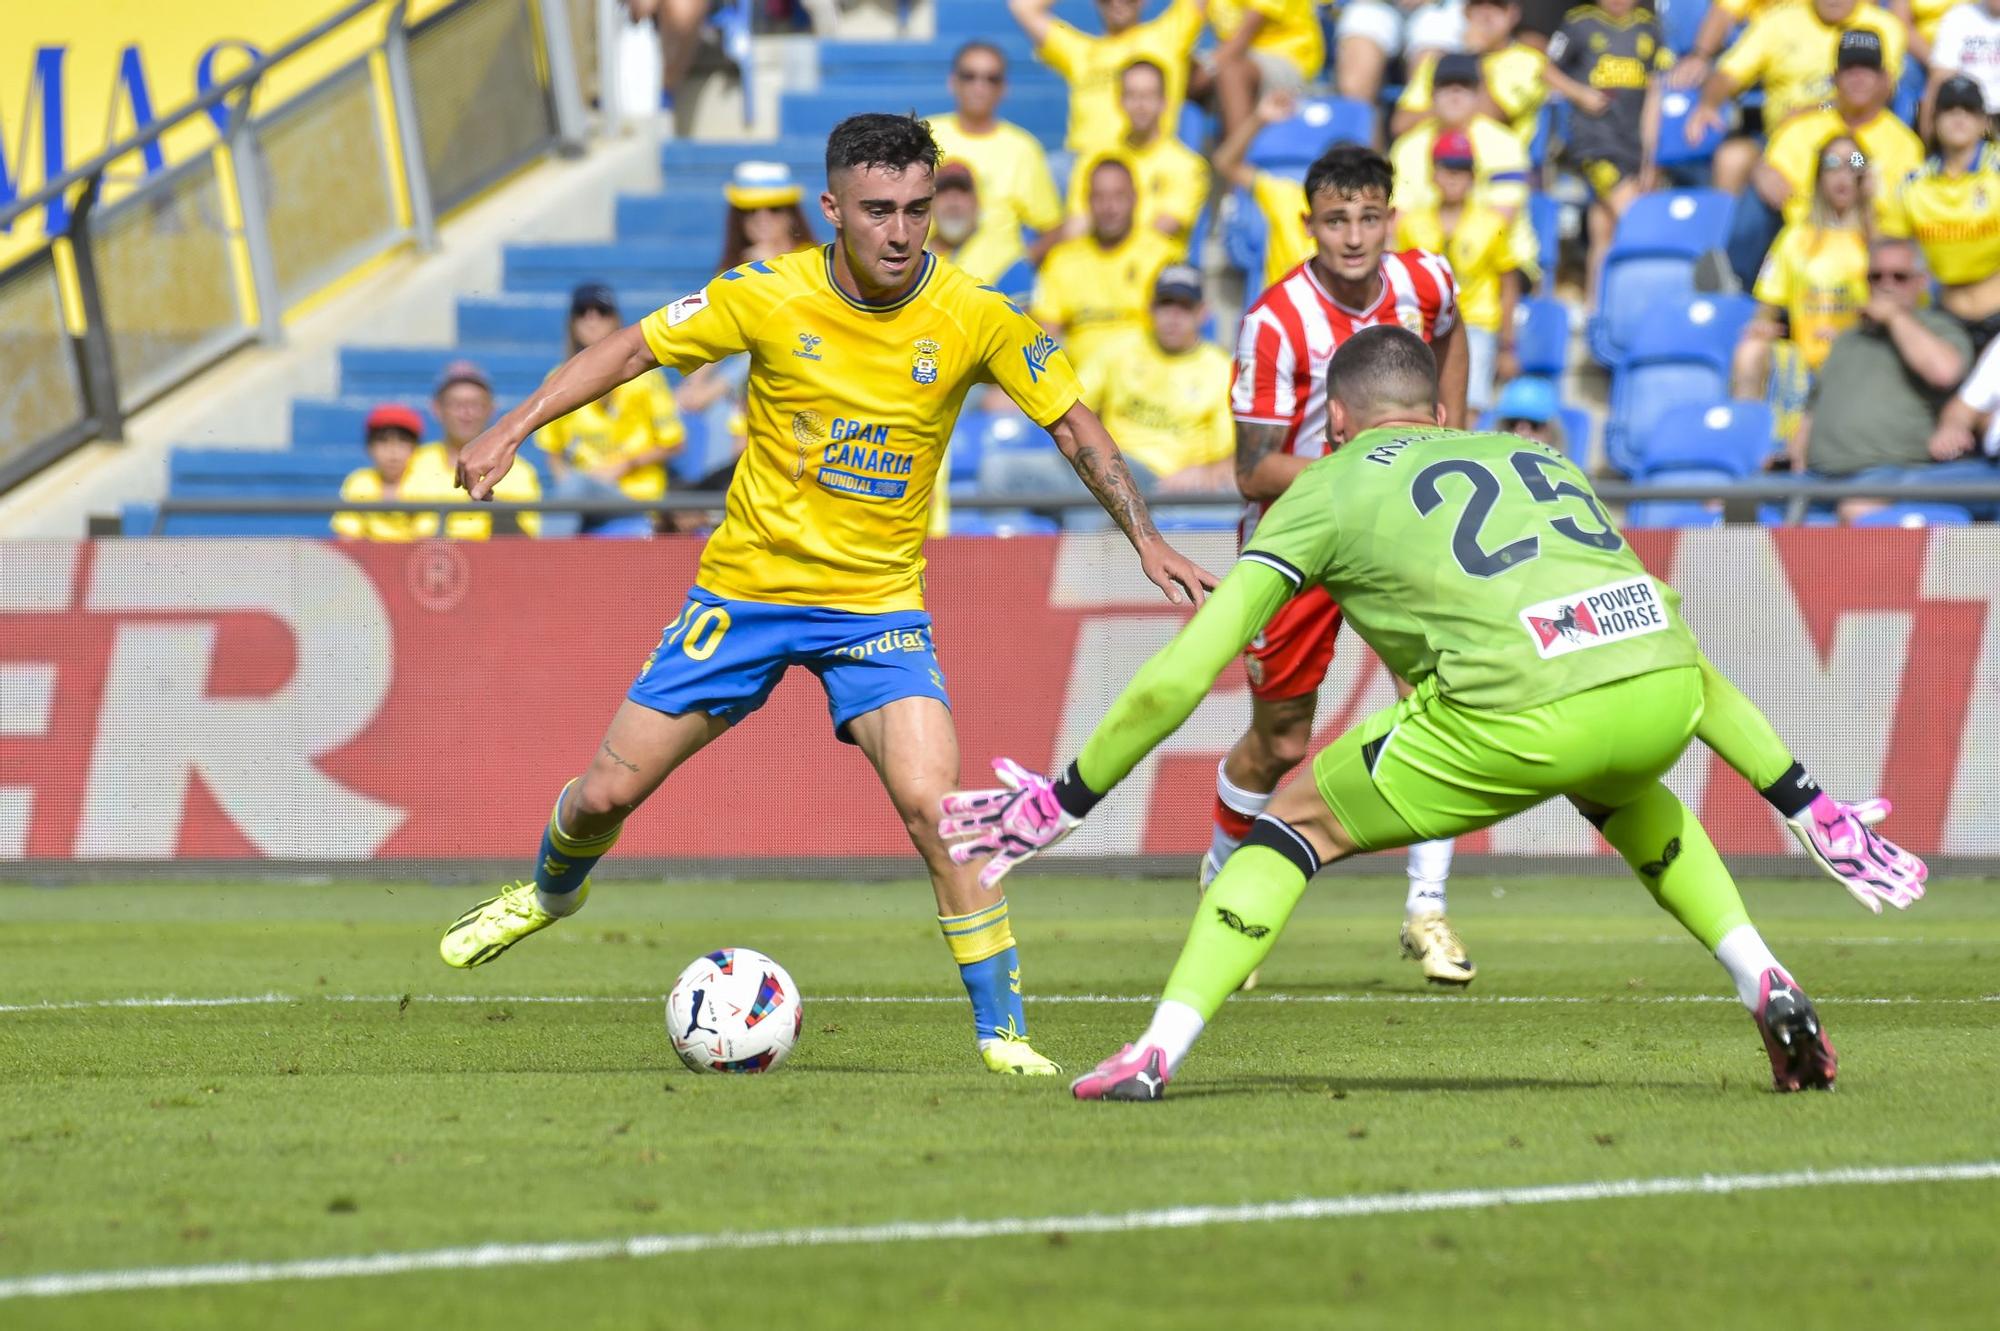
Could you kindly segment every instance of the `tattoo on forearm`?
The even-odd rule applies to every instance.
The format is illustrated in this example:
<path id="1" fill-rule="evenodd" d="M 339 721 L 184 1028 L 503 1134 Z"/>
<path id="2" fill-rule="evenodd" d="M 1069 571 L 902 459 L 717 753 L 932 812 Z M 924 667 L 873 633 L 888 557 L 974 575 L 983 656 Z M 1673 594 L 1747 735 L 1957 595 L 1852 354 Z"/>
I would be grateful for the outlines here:
<path id="1" fill-rule="evenodd" d="M 1132 542 L 1158 538 L 1159 533 L 1122 455 L 1113 450 L 1107 455 L 1092 444 L 1079 445 L 1071 460 L 1076 473 Z"/>
<path id="2" fill-rule="evenodd" d="M 638 765 L 623 758 L 605 740 L 601 747 L 602 753 L 609 758 L 617 765 L 629 771 L 636 772 L 640 770 Z"/>
<path id="3" fill-rule="evenodd" d="M 1247 481 L 1266 457 L 1282 449 L 1289 428 L 1284 425 L 1239 422 L 1236 427 L 1235 471 L 1239 484 Z"/>

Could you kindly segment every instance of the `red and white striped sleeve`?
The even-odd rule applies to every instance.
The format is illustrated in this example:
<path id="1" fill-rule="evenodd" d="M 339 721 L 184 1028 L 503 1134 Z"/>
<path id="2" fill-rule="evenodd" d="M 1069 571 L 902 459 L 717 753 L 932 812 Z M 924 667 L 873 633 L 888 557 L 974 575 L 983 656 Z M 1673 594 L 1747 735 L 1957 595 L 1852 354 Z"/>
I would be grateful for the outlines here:
<path id="1" fill-rule="evenodd" d="M 1438 305 L 1432 320 L 1432 340 L 1445 337 L 1459 321 L 1456 278 L 1449 261 L 1443 254 L 1421 252 L 1421 261 L 1436 285 L 1438 293 Z"/>
<path id="2" fill-rule="evenodd" d="M 1232 388 L 1231 407 L 1234 418 L 1242 422 L 1287 425 L 1295 423 L 1301 406 L 1297 389 L 1298 352 L 1290 336 L 1267 302 L 1260 302 L 1246 313 L 1240 332 Z"/>

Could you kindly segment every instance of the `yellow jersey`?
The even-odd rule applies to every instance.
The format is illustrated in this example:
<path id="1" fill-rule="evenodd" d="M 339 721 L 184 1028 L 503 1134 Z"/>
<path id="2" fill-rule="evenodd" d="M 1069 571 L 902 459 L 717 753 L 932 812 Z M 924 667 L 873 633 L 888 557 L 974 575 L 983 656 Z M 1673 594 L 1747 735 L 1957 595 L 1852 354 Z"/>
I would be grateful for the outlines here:
<path id="1" fill-rule="evenodd" d="M 1318 79 L 1326 63 L 1324 37 L 1316 0 L 1208 0 L 1208 23 L 1218 39 L 1226 41 L 1237 31 L 1248 11 L 1263 15 L 1263 26 L 1251 40 L 1250 48 L 1282 58 L 1297 68 L 1307 85 Z"/>
<path id="2" fill-rule="evenodd" d="M 1091 363 L 1114 334 L 1147 327 L 1153 284 L 1160 270 L 1178 258 L 1176 243 L 1158 233 L 1135 225 L 1121 243 L 1105 248 L 1090 234 L 1064 241 L 1049 251 L 1036 278 L 1030 312 L 1044 327 L 1061 327 L 1072 360 L 1079 369 Z"/>
<path id="3" fill-rule="evenodd" d="M 1301 181 L 1259 170 L 1254 179 L 1250 195 L 1267 225 L 1262 279 L 1258 292 L 1267 289 L 1316 252 L 1316 245 L 1306 227 L 1306 202 Z M 1253 299 L 1256 293 L 1246 292 L 1246 297 Z"/>
<path id="4" fill-rule="evenodd" d="M 1808 0 L 1797 0 L 1768 9 L 1754 18 L 1738 40 L 1720 58 L 1715 68 L 1744 89 L 1758 84 L 1764 88 L 1764 123 L 1770 133 L 1793 114 L 1826 105 L 1830 99 L 1840 33 L 1858 29 L 1873 31 L 1881 38 L 1885 71 L 1892 85 L 1900 78 L 1907 31 L 1899 20 L 1874 4 L 1860 3 L 1840 25 L 1824 24 Z"/>
<path id="5" fill-rule="evenodd" d="M 1894 206 L 1883 214 L 1882 230 L 1885 235 L 1915 238 L 1935 278 L 1946 286 L 1963 286 L 1983 281 L 2000 270 L 2000 156 L 1990 142 L 1981 145 L 1968 171 L 1950 175 L 1935 155 L 1909 176 L 1895 193 Z"/>
<path id="6" fill-rule="evenodd" d="M 1121 333 L 1104 345 L 1104 354 L 1081 370 L 1084 400 L 1101 418 L 1122 452 L 1162 479 L 1182 471 L 1231 458 L 1234 454 L 1234 425 L 1229 402 L 1233 358 L 1212 343 L 1202 342 L 1184 353 L 1172 354 L 1163 351 L 1149 329 Z"/>
<path id="7" fill-rule="evenodd" d="M 1119 78 L 1125 66 L 1144 58 L 1162 67 L 1164 78 L 1165 103 L 1161 124 L 1169 132 L 1176 130 L 1184 97 L 1189 58 L 1204 26 L 1203 11 L 1191 0 L 1173 0 L 1168 9 L 1152 20 L 1136 25 L 1115 36 L 1089 36 L 1062 20 L 1052 20 L 1048 34 L 1035 54 L 1065 78 L 1070 92 L 1066 147 L 1079 154 L 1115 143 L 1127 129 L 1119 103 Z"/>
<path id="8" fill-rule="evenodd" d="M 1785 226 L 1768 252 L 1752 292 L 1757 302 L 1786 311 L 1791 335 L 1807 368 L 1816 372 L 1825 361 L 1836 338 L 1856 324 L 1869 299 L 1867 240 L 1859 227 L 1823 229 L 1802 221 Z"/>
<path id="9" fill-rule="evenodd" d="M 1040 143 L 1019 125 L 999 120 L 991 132 L 979 135 L 965 132 L 953 112 L 928 119 L 943 160 L 963 162 L 972 172 L 980 204 L 979 225 L 952 256 L 953 262 L 986 284 L 997 280 L 1008 268 L 1026 256 L 1021 235 L 1024 227 L 1038 233 L 1054 229 L 1062 221 L 1062 206 L 1048 160 Z"/>
<path id="10" fill-rule="evenodd" d="M 340 512 L 331 519 L 332 530 L 338 537 L 383 542 L 409 542 L 436 536 L 439 524 L 439 515 L 435 513 L 374 513 Z M 383 478 L 374 466 L 366 466 L 352 471 L 343 481 L 339 498 L 356 502 L 369 502 L 408 497 L 401 486 L 396 494 L 389 494 Z"/>
<path id="11" fill-rule="evenodd" d="M 1475 202 L 1467 204 L 1450 234 L 1446 236 L 1436 204 L 1398 214 L 1393 250 L 1418 249 L 1446 256 L 1457 284 L 1457 305 L 1466 325 L 1488 331 L 1498 331 L 1502 309 L 1500 284 L 1505 274 L 1518 271 L 1532 276 L 1539 262 L 1533 231 L 1524 212 L 1510 219 Z"/>
<path id="12" fill-rule="evenodd" d="M 1548 97 L 1544 77 L 1548 56 L 1532 47 L 1517 42 L 1501 50 L 1481 56 L 1480 65 L 1486 89 L 1505 116 L 1507 125 L 1526 146 L 1535 135 L 1539 112 Z M 1433 103 L 1436 54 L 1427 56 L 1412 74 L 1396 104 L 1397 110 L 1429 112 Z"/>
<path id="13" fill-rule="evenodd" d="M 544 452 L 581 471 L 590 471 L 607 461 L 662 450 L 672 453 L 685 441 L 686 432 L 672 392 L 661 374 L 649 373 L 616 388 L 604 398 L 588 404 L 542 428 L 539 441 Z M 657 500 L 668 490 L 665 465 L 655 462 L 628 470 L 618 483 L 625 496 L 637 500 Z"/>
<path id="14" fill-rule="evenodd" d="M 1484 114 L 1474 116 L 1467 129 L 1475 163 L 1474 201 L 1492 208 L 1515 212 L 1526 208 L 1529 164 L 1524 144 L 1510 129 Z M 1432 151 L 1440 124 L 1434 117 L 1413 128 L 1395 140 L 1388 155 L 1394 171 L 1394 206 L 1398 211 L 1429 207 L 1436 200 L 1432 179 Z"/>
<path id="15" fill-rule="evenodd" d="M 400 490 L 400 497 L 438 502 L 464 502 L 470 497 L 456 485 L 455 462 L 445 443 L 438 441 L 423 444 L 414 452 Z M 518 456 L 492 492 L 492 500 L 503 502 L 527 502 L 543 498 L 538 472 L 532 463 Z M 492 537 L 494 519 L 486 513 L 464 512 L 444 516 L 445 536 L 459 540 L 486 540 Z M 541 514 L 523 513 L 516 515 L 522 534 L 539 537 Z"/>
<path id="16" fill-rule="evenodd" d="M 835 284 L 831 245 L 729 269 L 700 290 L 646 316 L 641 333 L 660 364 L 680 371 L 749 351 L 748 441 L 729 488 L 724 521 L 706 542 L 697 574 L 701 587 L 726 598 L 871 613 L 923 608 L 923 546 L 937 472 L 965 395 L 975 383 L 996 382 L 1040 427 L 1052 424 L 1080 399 L 1080 388 L 1062 348 L 1004 296 L 929 252 L 907 292 L 888 303 L 876 304 L 849 295 Z"/>
<path id="17" fill-rule="evenodd" d="M 1911 0 L 1911 10 L 1914 28 L 1928 42 L 1935 41 L 1940 23 L 1945 15 L 1966 0 Z"/>
<path id="18" fill-rule="evenodd" d="M 1925 155 L 1922 139 L 1888 109 L 1880 110 L 1874 118 L 1858 128 L 1849 126 L 1835 109 L 1821 108 L 1792 117 L 1770 137 L 1765 152 L 1766 161 L 1786 179 L 1793 192 L 1783 213 L 1787 222 L 1800 222 L 1810 210 L 1821 149 L 1836 136 L 1851 135 L 1873 168 L 1878 185 L 1875 209 L 1879 220 L 1893 208 L 1897 185 L 1921 166 Z"/>
<path id="19" fill-rule="evenodd" d="M 1071 213 L 1087 217 L 1090 170 L 1107 157 L 1124 161 L 1132 170 L 1138 199 L 1133 226 L 1157 230 L 1155 223 L 1161 216 L 1174 220 L 1180 228 L 1174 240 L 1177 253 L 1185 255 L 1188 234 L 1208 197 L 1212 173 L 1204 157 L 1163 132 L 1151 144 L 1139 149 L 1123 142 L 1115 151 L 1100 152 L 1082 160 L 1071 176 L 1068 204 Z"/>

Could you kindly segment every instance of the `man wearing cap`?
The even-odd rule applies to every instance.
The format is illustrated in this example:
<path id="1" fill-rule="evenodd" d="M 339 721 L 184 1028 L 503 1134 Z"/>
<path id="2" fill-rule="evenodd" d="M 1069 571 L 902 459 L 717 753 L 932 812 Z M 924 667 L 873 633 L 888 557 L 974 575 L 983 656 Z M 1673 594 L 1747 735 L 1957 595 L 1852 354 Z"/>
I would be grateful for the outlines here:
<path id="1" fill-rule="evenodd" d="M 1393 206 L 1399 210 L 1420 209 L 1436 202 L 1430 169 L 1437 137 L 1455 130 L 1467 138 L 1475 161 L 1475 198 L 1510 219 L 1525 208 L 1527 199 L 1528 159 L 1520 139 L 1506 126 L 1479 111 L 1483 77 L 1478 56 L 1456 53 L 1439 57 L 1433 75 L 1432 116 L 1396 139 L 1388 155 L 1396 176 Z"/>
<path id="2" fill-rule="evenodd" d="M 1037 277 L 1029 313 L 1053 336 L 1061 338 L 1075 367 L 1086 370 L 1118 334 L 1145 329 L 1150 289 L 1161 269 L 1178 258 L 1174 243 L 1154 229 L 1135 226 L 1137 203 L 1134 168 L 1122 153 L 1104 152 L 1085 162 L 1090 230 L 1085 234 L 1062 242 L 1050 251 Z"/>
<path id="3" fill-rule="evenodd" d="M 366 417 L 364 440 L 370 463 L 349 473 L 342 483 L 340 498 L 356 502 L 389 501 L 404 498 L 403 485 L 423 427 L 417 411 L 394 403 L 375 406 Z M 435 513 L 375 513 L 339 512 L 332 517 L 332 531 L 341 538 L 387 542 L 406 542 L 436 536 L 440 516 Z"/>
<path id="4" fill-rule="evenodd" d="M 543 428 L 538 440 L 552 467 L 551 497 L 561 499 L 607 498 L 657 501 L 667 491 L 666 460 L 682 446 L 686 436 L 673 393 L 658 371 L 641 375 Z M 622 324 L 614 292 L 605 284 L 587 281 L 573 290 L 569 317 L 568 352 L 572 356 L 617 331 Z M 543 517 L 543 535 L 554 537 L 605 526 L 605 521 L 562 512 Z"/>
<path id="5" fill-rule="evenodd" d="M 960 163 L 969 171 L 979 203 L 979 228 L 970 240 L 953 241 L 960 253 L 945 256 L 989 284 L 1027 254 L 1036 262 L 1056 241 L 1062 218 L 1061 202 L 1043 146 L 1029 131 L 996 115 L 1009 70 L 1004 53 L 992 43 L 977 40 L 961 45 L 954 57 L 949 83 L 956 110 L 928 120 L 945 161 Z M 1024 250 L 1023 229 L 1037 234 L 1037 244 Z M 941 192 L 946 181 L 942 171 L 936 181 Z"/>
<path id="6" fill-rule="evenodd" d="M 1839 135 L 1851 136 L 1867 160 L 1866 188 L 1871 188 L 1878 215 L 1893 205 L 1894 194 L 1903 179 L 1921 166 L 1926 152 L 1916 133 L 1888 108 L 1895 90 L 1884 70 L 1881 39 L 1872 31 L 1857 29 L 1841 34 L 1831 106 L 1797 114 L 1771 135 L 1762 160 L 1752 172 L 1752 186 L 1763 202 L 1790 223 L 1801 219 L 1810 207 L 1818 157 L 1827 143 Z"/>
<path id="7" fill-rule="evenodd" d="M 1117 146 L 1132 168 L 1138 199 L 1134 226 L 1153 229 L 1176 242 L 1178 254 L 1185 257 L 1186 237 L 1209 195 L 1210 174 L 1207 162 L 1166 130 L 1161 118 L 1164 110 L 1164 73 L 1156 63 L 1142 59 L 1126 67 L 1120 78 L 1120 105 L 1129 127 Z M 1081 169 L 1073 175 L 1068 206 L 1072 217 L 1065 232 L 1079 235 L 1088 212 L 1088 179 Z"/>
<path id="8" fill-rule="evenodd" d="M 1142 466 L 1162 491 L 1222 492 L 1233 488 L 1234 430 L 1229 401 L 1231 360 L 1221 348 L 1200 338 L 1206 312 L 1200 272 L 1190 264 L 1176 263 L 1162 270 L 1153 288 L 1149 329 L 1125 333 L 1106 343 L 1102 355 L 1081 372 L 1084 402 L 1099 414 L 1144 482 Z"/>
<path id="9" fill-rule="evenodd" d="M 1560 417 L 1560 409 L 1555 387 L 1548 379 L 1530 376 L 1515 379 L 1501 391 L 1494 409 L 1496 427 L 1500 430 L 1543 443 L 1559 451 L 1568 452 Z"/>
<path id="10" fill-rule="evenodd" d="M 1967 0 L 1946 12 L 1938 23 L 1929 61 L 1930 75 L 1919 128 L 1926 136 L 1930 134 L 1934 100 L 1943 83 L 1956 76 L 1968 79 L 1982 91 L 1982 109 L 1990 115 L 2000 115 L 2000 0 Z"/>
<path id="11" fill-rule="evenodd" d="M 467 498 L 456 482 L 459 451 L 483 432 L 495 413 L 491 380 L 483 369 L 472 360 L 460 359 L 450 362 L 437 379 L 431 410 L 442 427 L 442 440 L 425 443 L 414 452 L 403 488 L 404 498 L 461 503 Z M 528 502 L 542 499 L 541 479 L 532 464 L 520 459 L 495 488 L 492 497 L 499 502 Z M 444 533 L 453 540 L 487 540 L 493 535 L 494 517 L 481 512 L 460 512 L 445 516 Z M 520 531 L 530 536 L 540 535 L 541 514 L 526 511 L 513 517 Z"/>
<path id="12" fill-rule="evenodd" d="M 1394 244 L 1396 250 L 1421 250 L 1446 256 L 1458 285 L 1457 303 L 1465 328 L 1468 365 L 1466 400 L 1468 414 L 1476 415 L 1491 405 L 1495 379 L 1508 380 L 1519 371 L 1514 352 L 1515 311 L 1523 289 L 1523 273 L 1533 275 L 1538 262 L 1536 242 L 1524 211 L 1507 217 L 1473 197 L 1476 164 L 1470 141 L 1461 130 L 1445 130 L 1435 138 L 1432 157 L 1433 203 L 1398 212 Z"/>
<path id="13" fill-rule="evenodd" d="M 1721 108 L 1741 91 L 1757 85 L 1764 89 L 1763 123 L 1766 134 L 1775 132 L 1789 117 L 1825 104 L 1830 100 L 1840 34 L 1856 29 L 1872 31 L 1882 43 L 1881 67 L 1893 85 L 1900 77 L 1908 36 L 1901 20 L 1865 0 L 1812 0 L 1808 3 L 1781 4 L 1761 12 L 1717 62 L 1684 126 L 1691 144 L 1723 126 Z M 1725 174 L 1718 162 L 1718 181 Z"/>

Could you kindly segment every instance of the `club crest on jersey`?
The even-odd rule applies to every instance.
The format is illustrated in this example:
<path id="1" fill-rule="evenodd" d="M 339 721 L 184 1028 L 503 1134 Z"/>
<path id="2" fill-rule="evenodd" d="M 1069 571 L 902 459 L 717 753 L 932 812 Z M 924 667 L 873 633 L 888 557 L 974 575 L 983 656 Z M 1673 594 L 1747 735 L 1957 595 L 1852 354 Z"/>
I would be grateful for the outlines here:
<path id="1" fill-rule="evenodd" d="M 935 384 L 938 377 L 938 356 L 941 346 L 934 340 L 926 338 L 915 341 L 911 376 L 913 381 L 921 385 Z"/>
<path id="2" fill-rule="evenodd" d="M 1398 321 L 1404 329 L 1420 337 L 1424 335 L 1422 310 L 1412 306 L 1398 308 Z"/>
<path id="3" fill-rule="evenodd" d="M 1540 658 L 1547 660 L 1574 652 L 1659 632 L 1669 628 L 1669 621 L 1652 579 L 1642 576 L 1527 607 L 1520 612 L 1521 621 L 1534 640 Z"/>
<path id="4" fill-rule="evenodd" d="M 795 357 L 817 362 L 823 359 L 817 350 L 824 340 L 822 336 L 807 332 L 796 334 L 799 345 L 792 353 Z"/>

